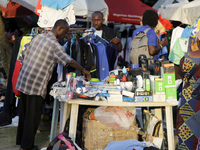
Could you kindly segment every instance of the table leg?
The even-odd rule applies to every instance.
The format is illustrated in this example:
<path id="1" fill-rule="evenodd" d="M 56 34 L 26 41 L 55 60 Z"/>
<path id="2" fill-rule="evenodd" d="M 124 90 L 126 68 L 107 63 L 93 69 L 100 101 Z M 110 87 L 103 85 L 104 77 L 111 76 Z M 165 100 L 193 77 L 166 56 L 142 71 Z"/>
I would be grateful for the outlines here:
<path id="1" fill-rule="evenodd" d="M 160 120 L 161 120 L 162 123 L 162 108 L 161 107 L 159 108 L 154 108 L 155 110 L 155 116 Z M 163 134 L 163 124 L 161 123 L 159 131 L 159 138 L 163 138 L 164 137 Z"/>
<path id="2" fill-rule="evenodd" d="M 60 133 L 64 131 L 64 129 L 65 125 L 70 113 L 70 111 L 71 107 L 70 109 L 71 105 L 72 104 L 68 104 L 67 102 L 60 102 L 60 126 L 59 131 Z"/>
<path id="3" fill-rule="evenodd" d="M 69 138 L 70 136 L 75 143 L 76 136 L 77 124 L 78 114 L 79 104 L 71 104 L 71 110 L 70 121 L 69 134 Z"/>
<path id="4" fill-rule="evenodd" d="M 55 136 L 56 136 L 57 128 L 58 119 L 59 109 L 59 102 L 58 98 L 56 98 L 54 99 L 53 110 L 52 119 L 51 126 L 50 139 L 50 143 Z"/>
<path id="5" fill-rule="evenodd" d="M 168 146 L 168 150 L 175 150 L 174 140 L 174 136 L 173 121 L 172 106 L 166 106 L 165 109 L 166 119 L 167 133 Z"/>

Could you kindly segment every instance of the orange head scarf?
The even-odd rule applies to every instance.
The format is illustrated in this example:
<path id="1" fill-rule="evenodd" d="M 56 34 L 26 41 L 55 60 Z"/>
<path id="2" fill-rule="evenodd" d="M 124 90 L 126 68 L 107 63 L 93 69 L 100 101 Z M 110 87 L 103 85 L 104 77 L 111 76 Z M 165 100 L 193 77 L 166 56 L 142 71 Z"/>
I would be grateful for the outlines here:
<path id="1" fill-rule="evenodd" d="M 161 19 L 161 14 L 159 14 L 159 19 L 160 23 L 164 26 L 166 30 L 170 30 L 173 26 L 170 22 L 169 20 L 162 18 Z"/>

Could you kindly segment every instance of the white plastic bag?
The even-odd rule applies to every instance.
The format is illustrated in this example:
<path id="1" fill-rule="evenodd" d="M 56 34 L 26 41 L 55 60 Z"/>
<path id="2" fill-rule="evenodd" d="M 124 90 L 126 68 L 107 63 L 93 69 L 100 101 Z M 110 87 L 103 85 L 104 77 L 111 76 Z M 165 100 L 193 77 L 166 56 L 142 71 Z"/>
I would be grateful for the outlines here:
<path id="1" fill-rule="evenodd" d="M 117 129 L 128 130 L 133 122 L 135 118 L 136 112 L 136 111 L 135 107 L 120 107 L 116 106 L 118 107 L 99 107 L 95 109 L 94 114 L 94 115 L 96 119 L 97 120 L 103 124 L 104 124 L 115 129 Z"/>

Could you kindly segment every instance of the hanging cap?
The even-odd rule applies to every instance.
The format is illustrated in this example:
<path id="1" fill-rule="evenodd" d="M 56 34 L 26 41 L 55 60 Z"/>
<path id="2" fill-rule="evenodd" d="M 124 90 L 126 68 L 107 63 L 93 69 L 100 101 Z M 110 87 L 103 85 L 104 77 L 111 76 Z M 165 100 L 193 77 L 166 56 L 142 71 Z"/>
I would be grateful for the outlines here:
<path id="1" fill-rule="evenodd" d="M 164 26 L 166 30 L 170 30 L 173 26 L 170 22 L 169 20 L 162 18 L 161 19 L 161 14 L 159 14 L 159 19 L 160 23 Z"/>

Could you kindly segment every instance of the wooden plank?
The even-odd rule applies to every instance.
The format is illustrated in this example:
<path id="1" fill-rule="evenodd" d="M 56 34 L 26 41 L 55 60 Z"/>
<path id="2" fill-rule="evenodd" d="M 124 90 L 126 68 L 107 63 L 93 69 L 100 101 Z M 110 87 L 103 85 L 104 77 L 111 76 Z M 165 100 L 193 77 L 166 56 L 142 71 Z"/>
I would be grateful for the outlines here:
<path id="1" fill-rule="evenodd" d="M 166 106 L 165 109 L 166 119 L 167 133 L 168 146 L 168 150 L 175 150 L 174 139 L 174 133 L 173 124 L 173 120 L 172 107 L 170 106 Z"/>
<path id="2" fill-rule="evenodd" d="M 102 106 L 119 106 L 134 107 L 134 106 L 137 107 L 156 107 L 173 106 L 177 106 L 178 104 L 178 102 L 168 103 L 170 102 L 132 102 L 134 103 L 130 102 L 108 102 L 102 101 L 86 100 L 82 100 L 78 99 L 76 100 L 72 100 L 64 101 L 70 104 L 76 104 L 85 105 Z"/>
<path id="3" fill-rule="evenodd" d="M 154 108 L 155 110 L 155 115 L 161 122 L 161 123 L 159 131 L 159 138 L 163 138 L 164 137 L 163 134 L 163 130 L 162 117 L 162 109 L 160 108 Z"/>
<path id="4" fill-rule="evenodd" d="M 69 117 L 71 109 L 71 104 L 69 104 L 65 102 L 61 102 L 60 105 L 60 126 L 59 131 L 60 133 L 64 131 L 64 129 L 66 122 Z"/>
<path id="5" fill-rule="evenodd" d="M 50 143 L 56 135 L 57 129 L 58 119 L 59 105 L 58 97 L 54 99 L 53 110 L 52 119 L 51 126 L 50 139 Z"/>
<path id="6" fill-rule="evenodd" d="M 71 137 L 74 142 L 76 138 L 76 136 L 77 123 L 78 113 L 79 105 L 77 104 L 72 104 L 71 107 L 70 124 L 69 131 L 69 137 Z"/>

